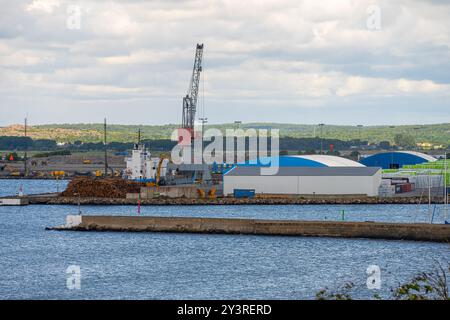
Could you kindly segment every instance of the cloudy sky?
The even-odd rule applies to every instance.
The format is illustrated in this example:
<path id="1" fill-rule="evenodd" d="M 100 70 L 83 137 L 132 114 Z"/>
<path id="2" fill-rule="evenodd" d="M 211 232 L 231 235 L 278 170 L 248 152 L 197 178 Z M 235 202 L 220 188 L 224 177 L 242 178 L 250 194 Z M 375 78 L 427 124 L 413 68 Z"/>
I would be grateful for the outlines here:
<path id="1" fill-rule="evenodd" d="M 344 124 L 450 123 L 450 1 L 402 0 L 269 0 L 232 0 L 154 1 L 0 0 L 0 125 L 22 122 L 26 114 L 31 124 L 71 122 L 101 122 L 105 115 L 111 123 L 160 124 L 181 122 L 182 98 L 186 93 L 192 68 L 196 42 L 205 44 L 199 107 L 211 123 L 243 121 Z"/>

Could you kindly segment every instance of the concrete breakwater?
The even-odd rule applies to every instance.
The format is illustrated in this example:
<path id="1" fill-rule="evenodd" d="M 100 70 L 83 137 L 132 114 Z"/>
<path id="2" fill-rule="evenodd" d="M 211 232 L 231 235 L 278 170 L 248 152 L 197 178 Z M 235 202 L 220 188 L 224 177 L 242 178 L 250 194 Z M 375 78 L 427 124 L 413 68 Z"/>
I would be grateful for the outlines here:
<path id="1" fill-rule="evenodd" d="M 418 197 L 393 197 L 389 198 L 369 197 L 277 197 L 279 198 L 272 197 L 266 198 L 262 197 L 248 198 L 234 198 L 230 197 L 218 198 L 183 198 L 185 197 L 175 198 L 163 197 L 144 199 L 134 199 L 118 198 L 72 197 L 50 196 L 42 195 L 29 197 L 29 204 L 60 205 L 136 205 L 139 203 L 142 205 L 161 205 L 165 206 L 170 205 L 301 205 L 316 204 L 320 205 L 329 204 L 422 204 L 427 203 L 429 199 L 425 199 Z M 436 197 L 432 199 L 432 203 L 442 203 L 442 197 Z"/>
<path id="2" fill-rule="evenodd" d="M 426 224 L 389 223 L 371 222 L 316 221 L 282 220 L 238 219 L 218 218 L 176 217 L 97 216 L 79 215 L 69 215 L 66 219 L 66 225 L 46 229 L 51 230 L 94 231 L 150 232 L 206 233 L 268 235 L 301 236 L 361 238 L 444 242 L 450 242 L 450 225 Z"/>

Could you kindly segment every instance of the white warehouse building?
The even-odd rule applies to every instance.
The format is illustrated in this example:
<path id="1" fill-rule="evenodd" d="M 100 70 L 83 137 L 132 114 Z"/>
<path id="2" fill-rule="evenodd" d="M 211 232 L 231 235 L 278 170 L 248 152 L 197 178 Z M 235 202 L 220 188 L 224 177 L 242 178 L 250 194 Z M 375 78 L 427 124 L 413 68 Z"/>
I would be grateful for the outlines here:
<path id="1" fill-rule="evenodd" d="M 258 194 L 315 195 L 357 195 L 378 196 L 381 183 L 381 168 L 377 167 L 353 166 L 348 166 L 352 163 L 346 163 L 345 165 L 309 167 L 307 166 L 280 166 L 278 172 L 274 175 L 261 175 L 261 166 L 237 166 L 223 175 L 223 191 L 224 195 L 232 195 L 235 190 L 251 190 Z"/>

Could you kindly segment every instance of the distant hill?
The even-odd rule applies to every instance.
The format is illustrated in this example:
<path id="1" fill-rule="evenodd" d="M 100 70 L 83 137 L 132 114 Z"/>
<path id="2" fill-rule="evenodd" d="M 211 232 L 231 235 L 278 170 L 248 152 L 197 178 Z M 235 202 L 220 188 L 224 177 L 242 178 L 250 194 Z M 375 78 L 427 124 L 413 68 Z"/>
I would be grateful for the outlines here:
<path id="1" fill-rule="evenodd" d="M 385 126 L 365 126 L 360 128 L 353 126 L 325 125 L 322 129 L 323 138 L 338 139 L 346 141 L 360 139 L 375 143 L 383 141 L 395 142 L 396 136 L 401 135 L 413 139 L 417 142 L 448 146 L 450 145 L 450 123 L 441 124 Z M 77 141 L 88 142 L 100 142 L 103 138 L 103 124 L 51 124 L 28 127 L 28 136 L 34 139 L 51 139 L 60 142 L 73 142 Z M 119 142 L 132 142 L 137 140 L 137 133 L 140 128 L 142 139 L 169 139 L 172 131 L 177 129 L 179 125 L 171 124 L 159 126 L 141 125 L 120 125 L 110 124 L 108 128 L 108 140 Z M 269 123 L 246 123 L 239 126 L 243 129 L 253 128 L 260 129 L 279 129 L 281 137 L 320 137 L 320 127 L 313 125 Z M 23 125 L 12 125 L 5 127 L 0 127 L 0 136 L 23 136 Z M 237 124 L 222 124 L 218 125 L 205 125 L 205 129 L 212 127 L 222 130 L 229 128 L 236 128 Z"/>

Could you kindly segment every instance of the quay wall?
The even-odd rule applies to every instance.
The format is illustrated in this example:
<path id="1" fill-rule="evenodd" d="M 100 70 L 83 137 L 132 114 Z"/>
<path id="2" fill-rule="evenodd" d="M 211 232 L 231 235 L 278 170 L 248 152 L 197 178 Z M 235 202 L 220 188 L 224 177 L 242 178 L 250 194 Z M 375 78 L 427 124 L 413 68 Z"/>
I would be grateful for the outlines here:
<path id="1" fill-rule="evenodd" d="M 193 233 L 249 234 L 260 235 L 307 236 L 382 239 L 424 241 L 450 242 L 450 225 L 438 224 L 423 224 L 363 222 L 327 221 L 272 220 L 186 217 L 114 216 L 86 216 L 68 216 L 66 226 L 49 228 L 59 230 L 97 231 L 164 232 Z"/>

